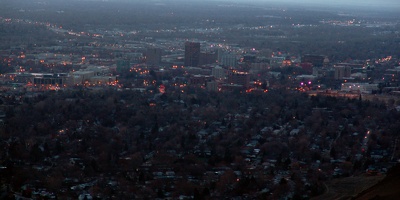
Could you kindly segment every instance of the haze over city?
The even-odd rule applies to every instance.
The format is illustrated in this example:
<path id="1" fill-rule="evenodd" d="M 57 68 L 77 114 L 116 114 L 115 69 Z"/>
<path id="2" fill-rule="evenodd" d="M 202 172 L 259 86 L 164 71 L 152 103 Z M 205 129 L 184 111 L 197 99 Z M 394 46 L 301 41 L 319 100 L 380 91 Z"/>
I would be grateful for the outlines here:
<path id="1" fill-rule="evenodd" d="M 0 0 L 0 199 L 285 199 L 289 200 L 328 199 L 400 199 L 400 145 L 400 6 L 398 1 L 390 0 L 345 1 L 287 0 L 232 1 L 222 0 L 154 0 L 150 1 L 130 0 Z"/>

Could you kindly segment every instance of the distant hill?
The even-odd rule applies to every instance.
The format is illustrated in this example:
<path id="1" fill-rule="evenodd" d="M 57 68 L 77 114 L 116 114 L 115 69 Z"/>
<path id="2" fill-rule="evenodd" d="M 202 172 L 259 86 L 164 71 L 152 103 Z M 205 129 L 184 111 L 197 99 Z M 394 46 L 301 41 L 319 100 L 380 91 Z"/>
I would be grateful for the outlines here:
<path id="1" fill-rule="evenodd" d="M 400 165 L 398 164 L 392 168 L 388 171 L 387 176 L 381 181 L 375 185 L 368 189 L 362 192 L 352 199 L 355 200 L 391 200 L 400 199 Z"/>

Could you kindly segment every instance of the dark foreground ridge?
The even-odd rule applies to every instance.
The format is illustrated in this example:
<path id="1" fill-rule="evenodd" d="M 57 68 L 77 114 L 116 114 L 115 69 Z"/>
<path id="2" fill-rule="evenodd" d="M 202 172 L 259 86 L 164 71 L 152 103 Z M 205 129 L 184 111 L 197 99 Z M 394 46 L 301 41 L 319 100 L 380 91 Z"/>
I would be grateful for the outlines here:
<path id="1" fill-rule="evenodd" d="M 370 188 L 362 192 L 354 198 L 352 199 L 357 200 L 362 200 L 366 199 L 377 200 L 384 200 L 399 199 L 400 197 L 400 165 L 395 166 L 389 170 L 387 175 L 382 181 Z"/>

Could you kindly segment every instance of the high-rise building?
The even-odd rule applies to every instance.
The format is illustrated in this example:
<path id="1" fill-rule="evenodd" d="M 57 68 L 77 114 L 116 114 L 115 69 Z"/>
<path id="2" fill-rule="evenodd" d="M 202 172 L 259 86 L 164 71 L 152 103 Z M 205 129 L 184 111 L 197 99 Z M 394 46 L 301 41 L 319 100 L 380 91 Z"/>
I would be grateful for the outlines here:
<path id="1" fill-rule="evenodd" d="M 219 48 L 217 52 L 218 56 L 218 64 L 224 66 L 232 67 L 236 67 L 238 63 L 238 59 L 236 55 L 235 55 L 231 53 L 223 51 L 225 50 L 220 49 Z"/>
<path id="2" fill-rule="evenodd" d="M 148 48 L 146 52 L 146 63 L 150 65 L 159 65 L 161 62 L 162 50 L 158 48 Z"/>
<path id="3" fill-rule="evenodd" d="M 220 57 L 218 61 L 219 64 L 224 66 L 235 67 L 237 66 L 237 63 L 238 61 L 235 55 L 229 54 L 226 54 L 219 56 Z"/>
<path id="4" fill-rule="evenodd" d="M 335 69 L 335 73 L 334 78 L 337 79 L 342 79 L 346 77 L 350 77 L 351 75 L 351 67 L 349 66 L 336 66 L 334 67 Z"/>
<path id="5" fill-rule="evenodd" d="M 184 65 L 187 66 L 191 66 L 195 67 L 199 65 L 200 55 L 200 43 L 196 42 L 186 42 L 185 45 L 185 52 Z"/>

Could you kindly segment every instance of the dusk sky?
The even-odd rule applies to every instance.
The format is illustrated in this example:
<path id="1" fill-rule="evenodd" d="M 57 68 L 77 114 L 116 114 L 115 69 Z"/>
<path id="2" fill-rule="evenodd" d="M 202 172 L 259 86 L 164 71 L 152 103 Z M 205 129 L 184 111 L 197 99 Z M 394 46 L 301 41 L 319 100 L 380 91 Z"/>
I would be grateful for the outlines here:
<path id="1" fill-rule="evenodd" d="M 340 7 L 347 6 L 351 6 L 355 8 L 359 7 L 360 8 L 370 8 L 373 10 L 382 10 L 386 9 L 393 10 L 400 9 L 400 0 L 210 0 L 208 1 L 223 2 L 229 2 L 233 3 L 236 2 L 252 4 L 255 3 L 276 3 L 280 4 L 289 3 L 293 5 L 302 5 L 321 6 Z M 120 1 L 127 2 L 137 2 L 141 0 L 77 0 L 80 1 L 100 1 L 111 2 L 115 1 L 116 2 Z M 186 3 L 191 2 L 208 2 L 203 0 L 179 0 Z M 172 0 L 152 0 L 148 2 L 167 3 Z"/>
<path id="2" fill-rule="evenodd" d="M 255 0 L 251 1 L 241 0 L 223 0 L 222 1 L 231 2 L 245 2 L 249 3 L 254 2 L 266 2 L 264 3 L 271 2 L 283 3 L 306 4 L 322 5 L 335 6 L 355 6 L 366 7 L 370 7 L 373 9 L 391 8 L 392 9 L 400 8 L 400 1 L 398 0 L 328 0 L 330 1 L 322 0 L 303 0 L 299 1 L 295 0 Z M 216 1 L 220 1 L 222 0 L 216 0 Z"/>

